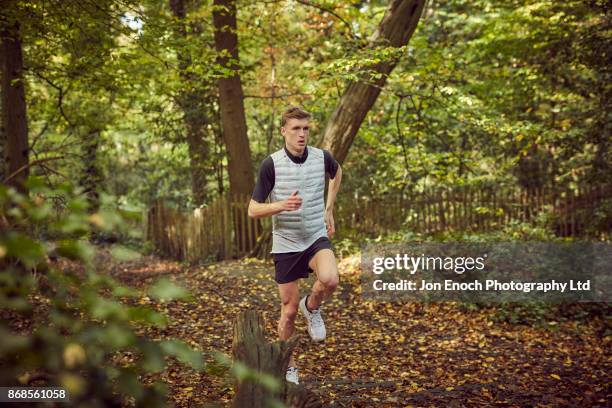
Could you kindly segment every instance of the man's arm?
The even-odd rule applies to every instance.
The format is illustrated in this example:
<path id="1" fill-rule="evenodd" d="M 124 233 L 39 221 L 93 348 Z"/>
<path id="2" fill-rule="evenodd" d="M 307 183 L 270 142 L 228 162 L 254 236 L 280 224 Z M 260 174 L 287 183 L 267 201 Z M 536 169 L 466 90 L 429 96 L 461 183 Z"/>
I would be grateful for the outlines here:
<path id="1" fill-rule="evenodd" d="M 328 189 L 328 193 L 326 202 L 325 217 L 325 222 L 327 226 L 327 231 L 329 236 L 332 237 L 335 233 L 335 227 L 333 215 L 333 208 L 335 203 L 336 197 L 340 187 L 342 176 L 342 170 L 340 165 L 338 165 L 338 169 L 334 178 L 330 180 Z"/>
<path id="2" fill-rule="evenodd" d="M 284 211 L 293 211 L 299 209 L 302 203 L 302 199 L 297 195 L 299 191 L 295 191 L 290 195 L 288 199 L 271 203 L 260 203 L 252 199 L 250 201 L 248 209 L 248 216 L 252 218 L 260 218 L 274 215 Z"/>

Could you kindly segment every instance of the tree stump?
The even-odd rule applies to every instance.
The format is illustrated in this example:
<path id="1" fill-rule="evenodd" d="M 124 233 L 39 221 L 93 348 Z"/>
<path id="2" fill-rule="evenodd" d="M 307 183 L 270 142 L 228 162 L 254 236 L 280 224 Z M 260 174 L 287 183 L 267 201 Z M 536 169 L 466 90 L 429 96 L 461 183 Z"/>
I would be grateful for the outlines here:
<path id="1" fill-rule="evenodd" d="M 270 406 L 273 400 L 284 402 L 288 407 L 313 408 L 322 406 L 318 398 L 314 393 L 299 385 L 288 384 L 285 380 L 285 375 L 291 353 L 297 344 L 298 340 L 294 335 L 289 341 L 282 341 L 271 343 L 266 340 L 264 334 L 264 323 L 262 315 L 254 311 L 250 310 L 240 314 L 237 318 L 235 323 L 232 350 L 234 361 L 239 361 L 254 370 L 271 375 L 278 380 L 281 385 L 277 390 L 273 390 L 255 381 L 248 379 L 243 381 L 237 380 L 235 387 L 235 396 L 232 403 L 232 407 L 239 408 L 248 407 L 257 408 Z"/>

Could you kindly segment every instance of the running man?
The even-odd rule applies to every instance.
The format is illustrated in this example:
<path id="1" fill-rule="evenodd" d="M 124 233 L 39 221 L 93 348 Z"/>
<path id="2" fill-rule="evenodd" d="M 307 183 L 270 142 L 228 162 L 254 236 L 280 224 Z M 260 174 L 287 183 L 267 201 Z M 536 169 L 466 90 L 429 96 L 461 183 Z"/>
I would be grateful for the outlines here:
<path id="1" fill-rule="evenodd" d="M 335 233 L 333 207 L 342 177 L 341 167 L 328 151 L 308 146 L 310 113 L 293 106 L 282 114 L 280 131 L 285 140 L 284 148 L 268 156 L 261 164 L 258 180 L 248 208 L 249 216 L 255 218 L 273 216 L 272 250 L 275 266 L 275 280 L 278 284 L 281 302 L 281 314 L 278 326 L 279 340 L 288 340 L 294 331 L 294 322 L 299 308 L 306 319 L 310 338 L 316 342 L 323 341 L 327 334 L 320 310 L 322 302 L 329 297 L 338 285 L 338 274 L 336 261 L 329 238 Z M 314 271 L 316 275 L 316 280 L 309 294 L 300 299 L 299 279 L 306 278 Z M 298 384 L 298 370 L 292 355 L 287 369 L 286 380 Z M 330 178 L 327 201 L 324 201 L 325 179 L 326 172 Z M 271 202 L 265 203 L 269 195 Z"/>

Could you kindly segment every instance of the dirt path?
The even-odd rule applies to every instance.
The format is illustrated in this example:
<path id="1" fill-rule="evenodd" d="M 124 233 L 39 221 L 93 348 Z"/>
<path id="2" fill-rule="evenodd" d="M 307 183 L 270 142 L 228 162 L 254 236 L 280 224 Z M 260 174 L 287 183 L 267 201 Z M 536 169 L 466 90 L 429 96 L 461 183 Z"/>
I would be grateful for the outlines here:
<path id="1" fill-rule="evenodd" d="M 341 288 L 322 311 L 329 331 L 325 344 L 314 344 L 309 341 L 302 317 L 298 315 L 297 330 L 301 338 L 297 356 L 301 381 L 320 395 L 326 406 L 345 407 L 377 407 L 432 406 L 436 407 L 471 406 L 609 406 L 611 362 L 610 337 L 603 334 L 604 317 L 594 317 L 582 322 L 560 322 L 551 329 L 491 322 L 491 310 L 466 311 L 458 305 L 447 303 L 433 304 L 383 303 L 363 300 L 360 294 L 359 279 L 352 263 L 341 264 Z M 229 354 L 233 320 L 240 311 L 253 308 L 264 313 L 270 339 L 274 338 L 278 313 L 278 295 L 272 277 L 273 266 L 256 260 L 225 262 L 205 267 L 190 268 L 177 263 L 147 257 L 113 267 L 112 274 L 127 284 L 139 287 L 147 285 L 160 275 L 168 276 L 191 291 L 198 301 L 192 303 L 178 302 L 151 305 L 170 314 L 171 322 L 166 329 L 147 332 L 152 337 L 176 336 L 205 351 L 215 349 Z M 160 376 L 169 385 L 174 405 L 181 407 L 194 407 L 231 399 L 231 386 L 221 378 L 195 372 L 174 364 Z"/>

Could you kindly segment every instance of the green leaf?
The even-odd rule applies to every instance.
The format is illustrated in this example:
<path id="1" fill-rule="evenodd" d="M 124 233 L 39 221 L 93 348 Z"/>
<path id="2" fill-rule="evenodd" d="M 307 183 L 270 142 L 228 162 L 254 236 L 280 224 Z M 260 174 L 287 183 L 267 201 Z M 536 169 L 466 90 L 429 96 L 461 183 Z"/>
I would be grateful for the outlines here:
<path id="1" fill-rule="evenodd" d="M 111 254 L 116 260 L 121 261 L 129 261 L 139 259 L 142 255 L 138 252 L 124 246 L 120 245 L 114 245 L 111 249 Z"/>
<path id="2" fill-rule="evenodd" d="M 166 354 L 174 356 L 183 363 L 188 364 L 196 370 L 201 370 L 204 366 L 202 355 L 202 353 L 192 348 L 185 343 L 177 340 L 169 340 L 167 341 L 163 341 L 159 344 Z"/>
<path id="3" fill-rule="evenodd" d="M 112 294 L 117 297 L 135 297 L 139 296 L 139 292 L 134 289 L 126 286 L 120 285 L 116 284 L 118 285 L 113 285 Z"/>
<path id="4" fill-rule="evenodd" d="M 171 300 L 185 300 L 191 298 L 191 294 L 186 290 L 167 279 L 159 279 L 149 290 L 149 297 L 164 301 Z"/>
<path id="5" fill-rule="evenodd" d="M 124 320 L 128 318 L 128 312 L 127 307 L 118 302 L 104 298 L 95 293 L 91 293 L 85 296 L 86 302 L 86 306 L 89 310 L 92 316 L 97 319 L 105 319 L 117 318 L 121 320 Z"/>
<path id="6" fill-rule="evenodd" d="M 16 351 L 30 346 L 31 341 L 29 337 L 24 336 L 16 335 L 5 329 L 4 327 L 0 326 L 0 356 L 5 355 L 9 355 L 16 352 Z"/>
<path id="7" fill-rule="evenodd" d="M 122 349 L 136 345 L 136 336 L 131 332 L 130 328 L 126 325 L 111 323 L 105 326 L 91 327 L 82 332 L 79 337 L 80 341 L 84 343 L 90 343 L 95 342 L 101 345 L 106 352 Z"/>
<path id="8" fill-rule="evenodd" d="M 258 383 L 272 391 L 278 391 L 281 385 L 278 379 L 271 375 L 263 372 L 258 371 L 249 367 L 243 363 L 238 361 L 234 361 L 231 370 L 232 374 L 240 381 L 250 380 Z"/>
<path id="9" fill-rule="evenodd" d="M 131 396 L 138 399 L 142 397 L 143 392 L 143 388 L 141 384 L 138 380 L 137 374 L 130 370 L 126 369 L 121 369 L 120 373 L 117 379 L 117 383 L 118 389 L 121 393 Z"/>
<path id="10" fill-rule="evenodd" d="M 70 259 L 76 260 L 80 260 L 87 263 L 92 263 L 95 252 L 93 247 L 89 243 L 82 241 L 66 240 L 59 243 L 57 251 L 60 255 Z"/>
<path id="11" fill-rule="evenodd" d="M 83 214 L 74 212 L 70 214 L 64 218 L 53 224 L 54 229 L 58 230 L 65 234 L 83 234 L 89 231 L 89 222 L 87 217 Z"/>
<path id="12" fill-rule="evenodd" d="M 6 256 L 18 258 L 20 260 L 28 267 L 33 267 L 43 260 L 44 260 L 45 254 L 44 248 L 42 244 L 23 235 L 11 232 L 2 244 L 6 249 Z"/>
<path id="13" fill-rule="evenodd" d="M 150 324 L 161 328 L 165 327 L 169 319 L 164 315 L 146 307 L 130 307 L 129 310 L 129 319 L 134 321 L 138 321 Z"/>
<path id="14" fill-rule="evenodd" d="M 52 207 L 50 203 L 45 202 L 39 206 L 34 206 L 29 208 L 27 212 L 30 218 L 35 222 L 39 222 L 47 219 L 51 216 L 52 212 Z"/>
<path id="15" fill-rule="evenodd" d="M 112 232 L 121 227 L 124 226 L 123 221 L 121 217 L 117 212 L 103 209 L 89 217 L 89 220 L 94 224 L 101 230 L 107 232 Z"/>
<path id="16" fill-rule="evenodd" d="M 27 187 L 28 191 L 33 192 L 45 191 L 47 190 L 47 186 L 44 177 L 30 176 L 25 183 L 26 188 Z"/>
<path id="17" fill-rule="evenodd" d="M 147 371 L 152 372 L 157 372 L 163 369 L 165 365 L 165 361 L 163 357 L 163 353 L 161 347 L 156 342 L 148 341 L 143 341 L 137 346 L 142 353 L 142 359 L 141 363 L 143 368 Z"/>

